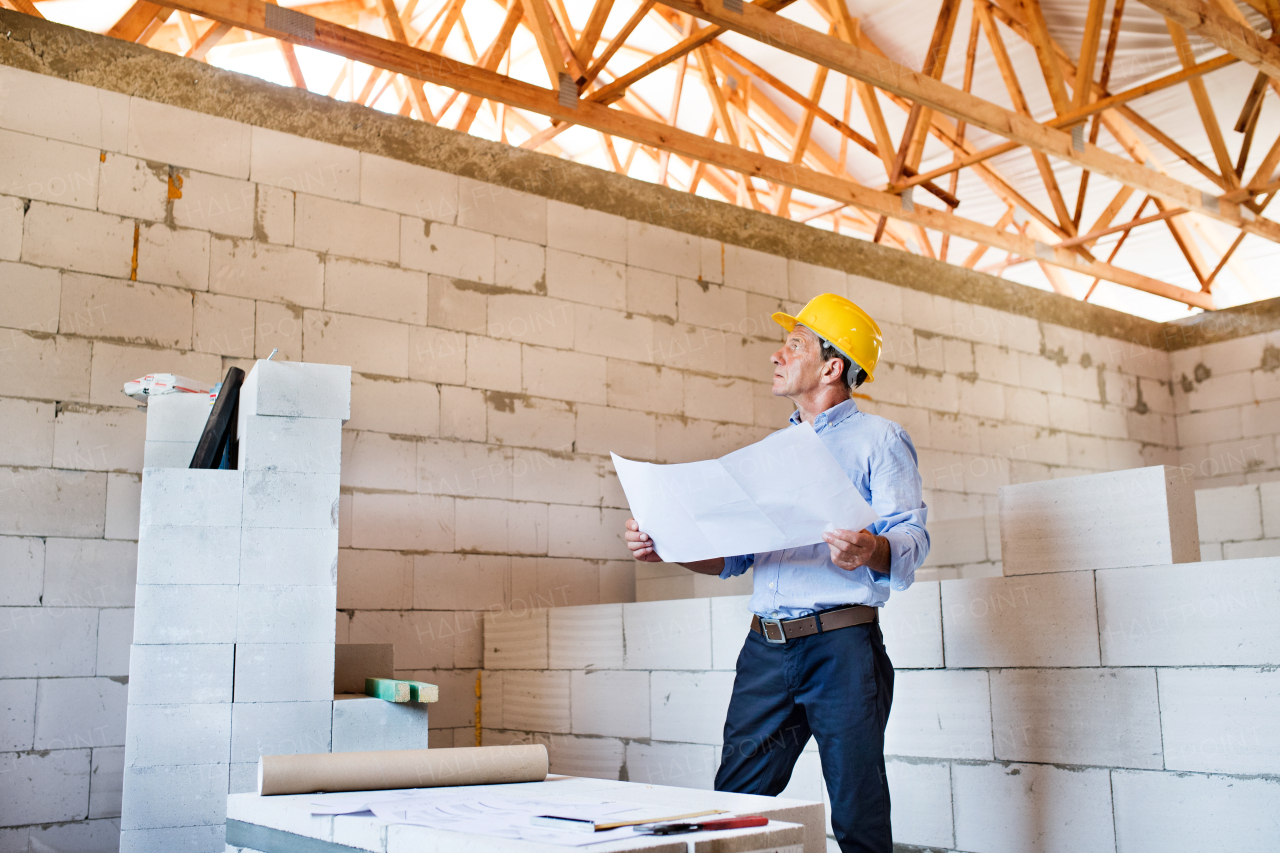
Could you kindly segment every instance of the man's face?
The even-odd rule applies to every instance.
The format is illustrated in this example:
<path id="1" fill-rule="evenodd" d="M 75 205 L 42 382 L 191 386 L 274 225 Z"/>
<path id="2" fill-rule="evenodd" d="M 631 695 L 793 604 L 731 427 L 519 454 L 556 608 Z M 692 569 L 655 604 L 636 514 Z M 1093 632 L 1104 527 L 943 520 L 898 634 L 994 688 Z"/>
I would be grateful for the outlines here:
<path id="1" fill-rule="evenodd" d="M 770 357 L 774 367 L 772 393 L 776 396 L 792 397 L 810 392 L 820 385 L 825 363 L 821 357 L 821 344 L 819 338 L 810 330 L 797 324 L 788 335 L 781 348 Z"/>

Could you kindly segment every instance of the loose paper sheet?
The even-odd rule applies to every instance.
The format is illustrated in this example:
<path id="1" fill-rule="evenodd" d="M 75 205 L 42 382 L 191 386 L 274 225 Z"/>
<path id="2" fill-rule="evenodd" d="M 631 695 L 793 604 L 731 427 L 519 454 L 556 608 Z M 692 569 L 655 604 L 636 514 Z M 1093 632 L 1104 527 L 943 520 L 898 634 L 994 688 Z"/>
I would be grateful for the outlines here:
<path id="1" fill-rule="evenodd" d="M 311 801 L 310 811 L 312 815 L 369 814 L 387 823 L 415 825 L 479 835 L 577 847 L 628 838 L 637 834 L 635 826 L 595 832 L 586 832 L 536 826 L 530 822 L 535 815 L 569 816 L 598 821 L 655 820 L 670 815 L 671 807 L 570 797 L 531 797 L 514 794 L 481 793 L 475 789 L 462 790 L 437 788 L 324 795 Z"/>
<path id="2" fill-rule="evenodd" d="M 651 536 L 657 553 L 666 562 L 688 562 L 712 558 L 774 551 L 822 542 L 822 533 L 836 529 L 860 530 L 879 519 L 808 423 L 791 427 L 716 460 L 667 465 L 638 462 L 610 454 L 639 529 Z"/>

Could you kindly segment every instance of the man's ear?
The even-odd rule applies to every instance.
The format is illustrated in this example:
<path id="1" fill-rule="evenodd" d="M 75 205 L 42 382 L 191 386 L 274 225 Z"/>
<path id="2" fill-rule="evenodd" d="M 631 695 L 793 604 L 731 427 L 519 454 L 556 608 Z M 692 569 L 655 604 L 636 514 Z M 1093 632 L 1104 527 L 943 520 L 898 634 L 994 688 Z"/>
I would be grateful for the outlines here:
<path id="1" fill-rule="evenodd" d="M 836 384 L 842 382 L 841 371 L 843 367 L 843 362 L 837 358 L 831 358 L 826 361 L 821 376 L 823 380 L 832 384 Z"/>

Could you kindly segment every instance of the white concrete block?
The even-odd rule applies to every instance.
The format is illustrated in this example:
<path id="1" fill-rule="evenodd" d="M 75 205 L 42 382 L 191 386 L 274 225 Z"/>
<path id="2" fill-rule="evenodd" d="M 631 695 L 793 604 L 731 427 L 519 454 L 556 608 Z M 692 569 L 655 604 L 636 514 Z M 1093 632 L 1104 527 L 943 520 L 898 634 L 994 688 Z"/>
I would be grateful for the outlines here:
<path id="1" fill-rule="evenodd" d="M 255 347 L 255 326 L 256 306 L 253 300 L 242 298 L 215 294 L 197 293 L 193 296 L 194 316 L 192 334 L 192 345 L 195 349 L 229 357 L 248 358 L 253 356 Z"/>
<path id="2" fill-rule="evenodd" d="M 314 252 L 288 247 L 265 244 L 249 241 L 214 238 L 210 244 L 209 291 L 246 298 L 254 298 L 310 308 L 319 308 L 323 301 L 323 266 L 320 259 Z"/>
<path id="3" fill-rule="evenodd" d="M 385 491 L 414 492 L 417 442 L 412 436 L 348 431 L 343 432 L 343 455 L 346 464 L 342 468 L 342 485 L 348 487 L 378 489 Z"/>
<path id="4" fill-rule="evenodd" d="M 627 510 L 553 505 L 548 507 L 548 555 L 553 556 L 601 560 L 617 560 L 626 559 L 630 556 L 622 539 L 625 522 L 632 514 Z"/>
<path id="5" fill-rule="evenodd" d="M 896 843 L 937 848 L 952 848 L 954 844 L 954 830 L 952 810 L 948 807 L 952 800 L 950 765 L 945 762 L 891 760 L 885 763 L 892 804 L 892 832 Z"/>
<path id="6" fill-rule="evenodd" d="M 65 337 L 51 337 L 12 333 L 8 336 L 5 360 L 7 375 L 0 382 L 0 393 L 7 396 L 32 395 L 33 389 L 30 377 L 36 375 L 43 377 L 44 390 L 38 392 L 43 399 L 88 401 L 90 384 L 87 380 L 91 365 L 91 342 Z"/>
<path id="7" fill-rule="evenodd" d="M 265 185 L 258 185 L 255 207 L 255 232 L 259 238 L 272 243 L 287 245 L 294 244 L 294 232 L 295 193 L 287 189 Z"/>
<path id="8" fill-rule="evenodd" d="M 695 280 L 701 272 L 701 251 L 698 238 L 681 232 L 646 223 L 628 220 L 627 261 L 629 266 L 651 269 Z"/>
<path id="9" fill-rule="evenodd" d="M 140 528 L 137 550 L 137 583 L 144 584 L 236 584 L 240 576 L 241 528 L 226 526 L 149 526 Z"/>
<path id="10" fill-rule="evenodd" d="M 161 705 L 133 705 L 129 707 L 128 738 L 126 746 L 126 767 L 143 767 L 163 765 L 218 764 L 227 763 L 232 735 L 232 707 L 231 703 L 197 704 L 176 703 Z"/>
<path id="11" fill-rule="evenodd" d="M 95 671 L 98 676 L 127 676 L 129 672 L 129 659 L 132 642 L 132 633 L 134 612 L 132 608 L 120 608 L 100 610 L 97 640 L 97 657 Z"/>
<path id="12" fill-rule="evenodd" d="M 570 687 L 570 676 L 569 672 L 509 671 L 504 674 L 503 685 L 503 727 L 511 730 L 568 734 L 571 730 Z"/>
<path id="13" fill-rule="evenodd" d="M 1280 557 L 1183 565 L 1099 571 L 1097 593 L 1102 661 L 1107 666 L 1275 665 L 1280 662 L 1280 638 L 1273 629 L 1275 612 L 1280 606 Z"/>
<path id="14" fill-rule="evenodd" d="M 605 260 L 595 256 L 597 250 L 567 251 L 552 248 L 547 250 L 545 264 L 545 285 L 547 294 L 551 297 L 621 310 L 628 310 L 628 293 L 627 270 L 624 264 Z"/>
<path id="15" fill-rule="evenodd" d="M 545 245 L 547 241 L 547 201 L 544 197 L 461 177 L 458 186 L 458 225 L 511 238 Z"/>
<path id="16" fill-rule="evenodd" d="M 719 750 L 717 746 L 676 743 L 651 742 L 647 744 L 631 740 L 626 747 L 626 765 L 629 781 L 653 785 L 712 790 L 716 771 L 719 764 Z"/>
<path id="17" fill-rule="evenodd" d="M 548 621 L 547 630 L 549 655 L 548 664 L 550 669 L 597 670 L 622 669 L 623 663 L 622 604 L 602 604 L 591 606 L 551 608 L 547 614 Z"/>
<path id="18" fill-rule="evenodd" d="M 546 669 L 548 665 L 548 643 L 547 610 L 534 610 L 525 615 L 517 615 L 513 613 L 487 613 L 484 617 L 484 666 L 485 670 L 504 669 Z"/>
<path id="19" fill-rule="evenodd" d="M 341 420 L 335 419 L 250 415 L 240 419 L 238 434 L 240 454 L 238 468 L 244 471 L 268 471 L 317 474 L 339 474 L 341 469 Z"/>
<path id="20" fill-rule="evenodd" d="M 146 162 L 125 155 L 113 154 L 102 159 L 99 169 L 98 203 L 97 208 L 102 211 L 136 219 L 158 221 L 165 218 L 167 206 L 169 177 L 167 168 L 161 167 L 154 169 Z"/>
<path id="21" fill-rule="evenodd" d="M 237 588 L 233 586 L 138 585 L 135 613 L 134 645 L 220 644 L 236 642 L 236 612 Z"/>
<path id="22" fill-rule="evenodd" d="M 131 649 L 129 674 L 130 682 L 129 705 L 158 705 L 171 704 L 176 696 L 195 704 L 230 703 L 232 698 L 234 646 L 230 644 L 216 645 L 136 645 Z"/>
<path id="23" fill-rule="evenodd" d="M 126 830 L 174 827 L 213 826 L 224 823 L 226 814 L 226 793 L 229 777 L 227 763 L 173 766 L 125 767 L 121 829 Z M 132 849 L 165 849 L 157 848 L 135 847 Z"/>
<path id="24" fill-rule="evenodd" d="M 233 763 L 257 762 L 260 756 L 330 752 L 333 699 L 326 701 L 237 702 L 231 706 L 229 739 L 224 743 L 230 743 L 230 758 Z"/>
<path id="25" fill-rule="evenodd" d="M 286 585 L 323 586 L 336 584 L 338 530 L 319 531 L 306 529 L 262 528 L 243 528 L 239 544 L 240 584 L 245 585 Z"/>
<path id="26" fill-rule="evenodd" d="M 547 504 L 477 499 L 459 499 L 455 505 L 456 528 L 455 533 L 455 550 L 468 552 L 485 551 L 538 555 L 547 553 Z"/>
<path id="27" fill-rule="evenodd" d="M 717 744 L 722 741 L 724 722 L 732 693 L 735 675 L 729 672 L 708 672 L 698 673 L 657 671 L 653 673 L 650 688 L 652 737 L 657 740 Z"/>
<path id="28" fill-rule="evenodd" d="M 5 679 L 0 681 L 0 750 L 26 752 L 33 749 L 37 702 L 37 679 Z"/>
<path id="29" fill-rule="evenodd" d="M 144 526 L 186 526 L 239 527 L 242 519 L 241 512 L 243 484 L 243 472 L 230 470 L 179 469 L 146 469 L 143 479 L 140 524 Z"/>
<path id="30" fill-rule="evenodd" d="M 710 606 L 708 601 L 696 599 L 676 602 L 648 602 L 623 605 L 624 634 L 626 654 L 625 665 L 627 669 L 711 670 L 711 631 Z"/>
<path id="31" fill-rule="evenodd" d="M 339 474 L 291 473 L 263 470 L 253 471 L 244 471 L 244 509 L 245 527 L 337 530 L 338 524 Z"/>
<path id="32" fill-rule="evenodd" d="M 119 818 L 121 811 L 124 759 L 125 751 L 123 747 L 106 747 L 93 749 L 91 773 L 89 813 L 89 818 Z M 118 827 L 115 821 L 102 821 L 109 824 L 112 831 Z"/>
<path id="33" fill-rule="evenodd" d="M 207 394 L 173 393 L 149 398 L 146 415 L 146 441 L 198 442 L 205 426 L 212 408 Z"/>
<path id="34" fill-rule="evenodd" d="M 458 177 L 454 175 L 393 159 L 365 153 L 360 153 L 360 201 L 362 205 L 396 211 L 403 214 L 452 224 L 456 219 L 458 202 Z"/>
<path id="35" fill-rule="evenodd" d="M 650 736 L 649 672 L 608 671 L 582 672 L 570 672 L 571 716 L 572 731 L 576 734 L 597 735 L 630 738 L 646 738 Z"/>
<path id="36" fill-rule="evenodd" d="M 198 171 L 186 170 L 173 178 L 175 185 L 179 185 L 181 196 L 173 201 L 173 221 L 181 227 L 239 238 L 253 238 L 256 188 L 253 183 Z"/>
<path id="37" fill-rule="evenodd" d="M 1260 483 L 1260 488 L 1265 536 L 1269 538 L 1280 538 L 1280 481 Z"/>
<path id="38" fill-rule="evenodd" d="M 548 745 L 551 772 L 571 776 L 615 780 L 619 778 L 625 755 L 625 744 L 622 740 L 555 735 L 549 738 Z"/>
<path id="39" fill-rule="evenodd" d="M 553 200 L 547 200 L 547 247 L 593 256 L 620 263 L 626 261 L 627 221 L 622 217 Z"/>
<path id="40" fill-rule="evenodd" d="M 25 215 L 24 202 L 17 197 L 0 196 L 0 260 L 11 261 L 17 261 L 21 256 L 23 237 L 23 220 Z"/>
<path id="41" fill-rule="evenodd" d="M 1255 483 L 1249 485 L 1210 489 L 1200 489 L 1195 492 L 1198 524 L 1201 542 L 1224 542 L 1259 539 L 1263 534 L 1259 488 Z"/>
<path id="42" fill-rule="evenodd" d="M 1200 560 L 1193 483 L 1183 470 L 1166 466 L 1146 468 L 1004 487 L 1000 490 L 1001 548 L 1005 574 L 1019 574 L 1189 562 Z"/>
<path id="43" fill-rule="evenodd" d="M 35 749 L 60 749 L 124 745 L 125 740 L 125 715 L 128 687 L 118 679 L 104 678 L 40 679 L 36 704 Z"/>
<path id="44" fill-rule="evenodd" d="M 1098 623 L 1092 574 L 1088 572 L 947 581 L 942 587 L 943 631 L 945 660 L 949 667 L 1076 666 L 1099 666 Z"/>
<path id="45" fill-rule="evenodd" d="M 179 849 L 193 853 L 224 853 L 228 849 L 225 843 L 225 824 L 129 830 L 119 832 L 121 853 L 146 853 L 153 850 L 175 850 Z"/>
<path id="46" fill-rule="evenodd" d="M 45 541 L 38 538 L 16 537 L 0 536 L 0 606 L 40 606 L 44 581 Z"/>
<path id="47" fill-rule="evenodd" d="M 93 674 L 96 654 L 97 608 L 0 607 L 0 633 L 5 635 L 5 654 L 0 657 L 0 678 L 89 676 Z"/>
<path id="48" fill-rule="evenodd" d="M 468 282 L 495 284 L 496 247 L 494 235 L 483 232 L 410 217 L 402 217 L 400 227 L 400 263 L 403 268 L 418 270 Z"/>
<path id="49" fill-rule="evenodd" d="M 428 705 L 416 703 L 392 703 L 369 697 L 353 697 L 334 700 L 332 709 L 333 719 L 333 752 L 341 752 L 428 748 Z"/>
<path id="50" fill-rule="evenodd" d="M 129 106 L 128 96 L 44 74 L 31 72 L 7 66 L 0 73 L 0 126 L 27 133 L 110 151 L 122 151 L 126 142 Z"/>
<path id="51" fill-rule="evenodd" d="M 1112 766 L 1161 769 L 1164 758 L 1161 745 L 1162 711 L 1167 719 L 1167 706 L 1156 696 L 1156 673 L 1150 669 L 1006 669 L 991 673 L 991 700 L 996 759 L 1063 765 Z"/>
<path id="52" fill-rule="evenodd" d="M 717 670 L 736 670 L 736 663 L 750 628 L 751 614 L 748 605 L 751 596 L 737 595 L 728 595 L 713 598 L 711 602 L 712 652 L 713 668 Z M 685 574 L 682 569 L 682 574 L 675 579 L 683 580 Z"/>
<path id="53" fill-rule="evenodd" d="M 0 185 L 12 196 L 90 209 L 96 206 L 100 176 L 99 156 L 90 148 L 0 129 L 0 143 L 8 154 L 0 171 Z"/>
<path id="54" fill-rule="evenodd" d="M 133 606 L 133 589 L 136 584 L 137 546 L 133 542 L 122 541 L 48 538 L 45 546 L 43 605 L 59 607 L 80 606 Z"/>
<path id="55" fill-rule="evenodd" d="M 361 492 L 353 495 L 351 547 L 361 548 L 424 551 L 452 551 L 454 544 L 454 498 L 428 495 L 369 494 Z"/>
<path id="56" fill-rule="evenodd" d="M 144 444 L 143 468 L 188 468 L 199 442 L 182 442 L 148 441 Z"/>
<path id="57" fill-rule="evenodd" d="M 135 157 L 241 178 L 248 176 L 250 148 L 250 127 L 237 122 L 137 98 L 130 98 L 128 153 Z"/>
<path id="58" fill-rule="evenodd" d="M 917 581 L 906 592 L 893 592 L 889 602 L 881 611 L 881 627 L 886 648 L 895 667 L 901 669 L 943 667 L 941 591 L 939 582 Z"/>
<path id="59" fill-rule="evenodd" d="M 993 853 L 1059 853 L 1111 853 L 1117 848 L 1111 815 L 1110 773 L 1104 769 L 1062 769 L 1046 765 L 952 764 L 955 845 L 958 849 L 989 851 Z"/>
<path id="60" fill-rule="evenodd" d="M 0 468 L 0 478 L 7 488 L 0 490 L 0 534 L 97 537 L 102 535 L 104 524 L 101 515 L 105 500 L 106 474 L 42 468 Z"/>
<path id="61" fill-rule="evenodd" d="M 243 405 L 251 405 L 253 414 L 289 417 L 337 419 L 344 421 L 350 418 L 351 367 L 341 365 L 267 361 L 260 358 L 246 380 L 241 400 Z"/>
<path id="62" fill-rule="evenodd" d="M 84 470 L 110 470 L 140 472 L 143 461 L 139 453 L 145 428 L 145 418 L 140 412 L 116 408 L 108 409 L 67 403 L 62 406 L 55 420 L 54 435 L 54 466 L 61 468 L 76 468 Z"/>
<path id="63" fill-rule="evenodd" d="M 296 197 L 294 245 L 329 254 L 385 263 L 394 263 L 399 261 L 399 216 L 392 212 L 379 210 L 299 192 Z"/>
<path id="64" fill-rule="evenodd" d="M 1167 772 L 1117 771 L 1112 772 L 1116 849 L 1134 853 L 1190 853 L 1229 846 L 1233 850 L 1268 851 L 1280 846 L 1280 829 L 1273 817 L 1280 809 L 1280 791 L 1271 779 L 1250 779 Z"/>
<path id="65" fill-rule="evenodd" d="M 25 216 L 22 246 L 22 260 L 28 263 L 124 279 L 129 278 L 134 224 L 116 216 L 40 202 L 32 202 Z"/>
<path id="66" fill-rule="evenodd" d="M 332 257 L 325 262 L 325 308 L 347 314 L 352 314 L 420 325 L 426 325 L 428 312 L 428 274 Z M 398 232 L 393 228 L 391 232 L 393 239 Z"/>
<path id="67" fill-rule="evenodd" d="M 332 615 L 336 608 L 336 584 L 308 586 L 241 585 L 238 596 L 237 643 L 334 643 L 335 627 Z"/>
<path id="68" fill-rule="evenodd" d="M 355 202 L 359 200 L 360 153 L 352 149 L 254 126 L 252 130 L 252 156 L 250 177 L 254 182 L 269 184 L 296 192 Z"/>
<path id="69" fill-rule="evenodd" d="M 267 644 L 239 643 L 236 648 L 235 671 L 235 702 L 281 702 L 320 701 L 332 698 L 334 646 L 331 640 L 323 643 L 277 643 Z"/>
<path id="70" fill-rule="evenodd" d="M 723 247 L 723 271 L 725 284 L 759 294 L 781 298 L 788 298 L 787 259 L 775 255 L 726 243 Z"/>
<path id="71" fill-rule="evenodd" d="M 1274 772 L 1280 752 L 1280 740 L 1273 722 L 1280 709 L 1280 674 L 1271 669 L 1257 670 L 1226 668 L 1178 668 L 1159 670 L 1160 716 L 1164 749 L 1164 769 L 1266 776 Z"/>
<path id="72" fill-rule="evenodd" d="M 0 261 L 0 274 L 7 285 L 0 293 L 0 316 L 6 317 L 6 327 L 50 331 L 55 330 L 59 311 L 61 274 L 56 270 Z M 20 242 L 21 232 L 21 202 L 15 199 L 19 204 L 14 224 L 15 236 Z M 8 200 L 0 198 L 0 223 L 5 219 Z M 16 257 L 18 253 L 16 244 L 12 253 L 0 252 L 0 256 Z M 21 401 L 5 401 L 9 406 Z"/>
<path id="73" fill-rule="evenodd" d="M 304 355 L 307 361 L 337 364 L 349 364 L 355 369 L 365 373 L 404 378 L 408 378 L 408 326 L 375 319 L 323 312 L 308 311 L 304 316 Z"/>
<path id="74" fill-rule="evenodd" d="M 0 799 L 5 805 L 3 824 L 34 824 L 85 820 L 88 811 L 91 765 L 91 751 L 87 749 L 66 749 L 22 754 L 6 754 L 0 758 Z"/>
<path id="75" fill-rule="evenodd" d="M 888 755 L 990 760 L 993 754 L 989 681 L 987 672 L 946 670 L 942 671 L 905 671 L 895 674 L 894 703 L 885 736 L 885 750 Z"/>

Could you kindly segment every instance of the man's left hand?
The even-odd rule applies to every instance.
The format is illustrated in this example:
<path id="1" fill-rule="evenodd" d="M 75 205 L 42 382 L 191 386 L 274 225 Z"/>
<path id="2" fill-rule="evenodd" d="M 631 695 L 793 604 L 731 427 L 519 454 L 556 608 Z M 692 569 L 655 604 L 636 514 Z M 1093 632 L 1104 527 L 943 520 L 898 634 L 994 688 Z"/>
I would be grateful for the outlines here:
<path id="1" fill-rule="evenodd" d="M 830 549 L 830 556 L 833 563 L 840 568 L 849 571 L 857 569 L 865 565 L 875 571 L 885 574 L 889 573 L 890 552 L 886 538 L 872 534 L 866 530 L 854 531 L 838 529 L 833 532 L 825 533 L 823 537 Z"/>

